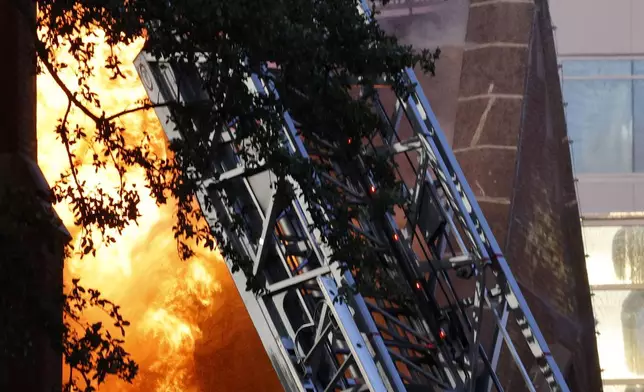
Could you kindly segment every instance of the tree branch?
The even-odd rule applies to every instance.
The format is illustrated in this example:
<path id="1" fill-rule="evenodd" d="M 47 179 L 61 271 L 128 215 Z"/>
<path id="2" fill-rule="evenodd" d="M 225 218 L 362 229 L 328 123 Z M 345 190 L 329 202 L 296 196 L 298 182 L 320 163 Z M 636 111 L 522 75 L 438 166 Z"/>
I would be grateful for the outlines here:
<path id="1" fill-rule="evenodd" d="M 106 117 L 105 121 L 111 121 L 116 119 L 122 116 L 140 111 L 145 110 L 156 108 L 165 107 L 169 106 L 174 102 L 163 102 L 165 103 L 153 104 L 146 104 L 135 108 L 124 110 L 108 117 Z"/>
<path id="2" fill-rule="evenodd" d="M 79 194 L 79 202 L 82 206 L 80 212 L 83 217 L 86 215 L 86 209 L 87 207 L 85 197 L 83 193 L 83 189 L 78 178 L 74 163 L 72 158 L 72 154 L 70 145 L 67 133 L 67 120 L 71 109 L 72 101 L 68 99 L 68 103 L 65 114 L 62 120 L 60 132 L 61 140 L 64 144 L 67 155 L 68 161 L 70 165 L 72 176 L 78 190 Z M 87 229 L 83 225 L 83 230 Z"/>
<path id="3" fill-rule="evenodd" d="M 56 72 L 53 65 L 48 58 L 48 52 L 42 42 L 36 38 L 34 41 L 35 46 L 38 56 L 45 66 L 49 73 L 65 94 L 70 102 L 72 102 L 85 114 L 95 122 L 100 122 L 100 117 L 95 114 L 76 98 L 76 94 L 72 93 Z"/>

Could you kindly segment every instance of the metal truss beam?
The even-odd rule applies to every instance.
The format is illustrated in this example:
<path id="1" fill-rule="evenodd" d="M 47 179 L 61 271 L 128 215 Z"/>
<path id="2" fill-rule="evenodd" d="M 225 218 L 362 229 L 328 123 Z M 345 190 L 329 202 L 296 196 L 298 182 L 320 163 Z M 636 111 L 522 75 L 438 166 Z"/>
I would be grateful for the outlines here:
<path id="1" fill-rule="evenodd" d="M 197 196 L 210 224 L 242 216 L 248 229 L 240 235 L 226 237 L 253 260 L 253 270 L 266 286 L 261 296 L 246 292 L 246 277 L 240 272 L 231 273 L 284 389 L 296 391 L 338 391 L 345 390 L 408 391 L 419 390 L 478 392 L 503 389 L 496 371 L 503 345 L 509 351 L 530 390 L 536 390 L 516 346 L 526 344 L 552 390 L 565 392 L 569 390 L 475 199 L 411 68 L 401 74 L 413 88 L 409 94 L 397 97 L 390 113 L 376 94 L 374 109 L 386 125 L 376 139 L 365 142 L 364 151 L 400 157 L 408 163 L 413 176 L 399 174 L 407 201 L 396 214 L 379 217 L 362 216 L 353 229 L 389 251 L 380 256 L 396 270 L 402 283 L 408 286 L 416 300 L 406 305 L 368 298 L 359 293 L 340 298 L 339 293 L 354 286 L 354 277 L 330 259 L 331 251 L 321 242 L 321 233 L 315 227 L 306 201 L 300 196 L 299 185 L 292 177 L 272 188 L 272 174 L 263 167 L 248 169 L 236 156 L 233 146 L 234 131 L 213 131 L 225 153 L 215 157 L 216 175 L 205 179 Z M 185 101 L 178 80 L 199 78 L 141 52 L 134 62 L 152 102 Z M 336 167 L 345 174 L 342 181 L 334 179 L 336 185 L 361 201 L 378 179 L 354 175 L 365 168 Z M 296 120 L 284 112 L 282 130 L 289 153 L 309 160 L 306 143 L 297 136 Z M 484 308 L 494 317 L 491 353 L 485 351 L 481 336 Z M 167 107 L 158 107 L 157 113 L 169 139 L 180 138 Z M 271 84 L 254 75 L 246 83 L 259 94 L 278 94 Z M 512 314 L 522 330 L 523 340 L 511 339 L 506 322 Z M 467 292 L 457 288 L 454 279 L 468 281 Z M 234 210 L 220 201 L 222 197 L 236 200 Z M 366 18 L 370 10 L 360 2 Z M 381 87 L 378 94 L 394 94 Z"/>

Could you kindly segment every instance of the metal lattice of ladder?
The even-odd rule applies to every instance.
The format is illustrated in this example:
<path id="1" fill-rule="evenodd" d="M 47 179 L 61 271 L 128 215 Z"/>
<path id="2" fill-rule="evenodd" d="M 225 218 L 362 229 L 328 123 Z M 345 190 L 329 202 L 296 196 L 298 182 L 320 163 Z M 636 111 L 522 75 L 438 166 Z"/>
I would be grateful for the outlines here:
<path id="1" fill-rule="evenodd" d="M 224 132 L 219 142 L 226 152 L 215 158 L 219 178 L 204 179 L 198 197 L 202 207 L 209 201 L 215 210 L 206 214 L 210 224 L 243 213 L 249 229 L 241 237 L 229 238 L 254 261 L 253 271 L 264 279 L 267 288 L 260 296 L 246 291 L 246 276 L 240 270 L 231 274 L 284 389 L 291 391 L 333 391 L 342 390 L 403 391 L 427 390 L 444 391 L 504 391 L 497 373 L 502 346 L 507 348 L 531 392 L 538 388 L 524 365 L 507 327 L 509 316 L 515 319 L 530 350 L 550 390 L 568 392 L 568 388 L 449 146 L 413 71 L 405 68 L 400 76 L 413 88 L 403 96 L 395 96 L 389 88 L 381 85 L 373 108 L 388 126 L 383 129 L 378 141 L 369 142 L 364 149 L 377 149 L 409 163 L 414 178 L 404 180 L 408 204 L 400 206 L 400 214 L 384 216 L 385 225 L 375 225 L 370 217 L 363 217 L 358 228 L 375 242 L 390 245 L 395 256 L 385 261 L 395 264 L 414 294 L 415 302 L 405 306 L 356 294 L 343 301 L 337 301 L 341 289 L 354 286 L 354 276 L 330 261 L 330 250 L 323 246 L 304 199 L 298 194 L 299 184 L 291 179 L 286 189 L 271 187 L 272 174 L 267 170 L 247 174 L 233 147 L 234 130 Z M 157 59 L 143 51 L 134 62 L 151 102 L 188 101 L 201 86 L 199 76 Z M 296 122 L 287 112 L 283 114 L 283 132 L 290 153 L 309 158 L 305 144 L 297 135 Z M 154 108 L 169 139 L 180 138 L 166 106 Z M 260 94 L 278 94 L 271 85 L 253 74 L 247 84 Z M 367 181 L 343 184 L 357 192 L 367 192 L 378 183 L 369 177 Z M 482 337 L 482 313 L 484 309 L 493 316 L 491 336 Z M 454 278 L 471 282 L 465 294 L 455 287 Z M 237 209 L 231 210 L 221 200 L 222 196 L 235 197 Z M 490 341 L 491 350 L 485 350 L 483 340 Z M 218 187 L 225 180 L 230 186 Z"/>

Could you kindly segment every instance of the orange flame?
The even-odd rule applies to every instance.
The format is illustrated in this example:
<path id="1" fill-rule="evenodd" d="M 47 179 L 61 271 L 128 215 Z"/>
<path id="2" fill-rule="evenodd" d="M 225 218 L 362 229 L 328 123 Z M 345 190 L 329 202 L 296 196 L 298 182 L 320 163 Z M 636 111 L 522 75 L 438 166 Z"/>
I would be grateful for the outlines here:
<path id="1" fill-rule="evenodd" d="M 98 289 L 107 298 L 122 306 L 124 317 L 132 322 L 126 338 L 126 347 L 141 367 L 140 374 L 132 387 L 113 381 L 100 391 L 138 391 L 179 392 L 197 390 L 194 359 L 196 343 L 202 336 L 201 324 L 212 316 L 221 287 L 217 275 L 220 255 L 197 249 L 197 256 L 188 262 L 180 262 L 172 233 L 173 209 L 172 203 L 159 207 L 145 189 L 145 178 L 142 170 L 133 169 L 126 172 L 126 181 L 137 185 L 141 195 L 139 224 L 127 227 L 114 245 L 100 248 L 94 257 L 88 256 L 82 259 L 77 254 L 66 262 L 66 279 L 79 276 L 84 286 Z M 102 108 L 109 115 L 135 106 L 135 102 L 144 98 L 146 94 L 139 81 L 132 62 L 142 47 L 142 39 L 131 45 L 118 47 L 117 52 L 123 63 L 124 79 L 111 80 L 109 71 L 102 66 L 110 52 L 104 43 L 102 33 L 94 37 L 85 37 L 96 42 L 96 54 L 92 62 L 96 73 L 88 83 L 100 97 Z M 39 162 L 48 181 L 53 184 L 68 166 L 65 150 L 53 131 L 58 119 L 65 113 L 67 98 L 49 75 L 40 75 L 38 79 L 38 118 Z M 167 153 L 165 136 L 153 111 L 141 111 L 121 117 L 123 127 L 127 130 L 126 138 L 139 141 L 145 133 L 153 139 L 155 153 L 164 158 Z M 115 191 L 120 183 L 117 171 L 109 168 L 96 173 L 91 164 L 93 157 L 92 145 L 88 142 L 75 146 L 76 162 L 80 177 L 90 187 L 100 185 L 105 189 Z M 80 229 L 73 226 L 73 215 L 68 205 L 60 204 L 55 208 L 76 241 L 80 238 Z M 79 111 L 71 111 L 70 123 L 85 126 L 91 140 L 92 122 Z M 70 87 L 76 86 L 76 79 L 70 67 L 60 73 L 62 80 Z M 58 60 L 74 64 L 69 53 L 61 50 Z"/>

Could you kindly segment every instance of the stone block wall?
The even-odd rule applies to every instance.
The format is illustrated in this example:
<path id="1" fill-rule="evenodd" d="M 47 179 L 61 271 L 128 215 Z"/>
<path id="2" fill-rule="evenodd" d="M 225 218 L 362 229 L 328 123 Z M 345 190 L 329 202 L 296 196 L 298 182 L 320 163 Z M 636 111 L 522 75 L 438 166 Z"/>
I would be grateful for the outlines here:
<path id="1" fill-rule="evenodd" d="M 601 391 L 601 382 L 594 330 L 594 326 L 574 184 L 568 147 L 556 57 L 548 8 L 546 0 L 471 0 L 461 77 L 453 145 L 456 155 L 488 221 L 501 245 L 534 315 L 573 390 L 586 391 Z M 501 358 L 500 373 L 506 390 L 523 390 L 523 380 L 511 362 L 507 352 Z M 518 347 L 530 374 L 539 372 L 530 362 L 527 347 Z M 521 336 L 515 327 L 510 334 Z"/>

